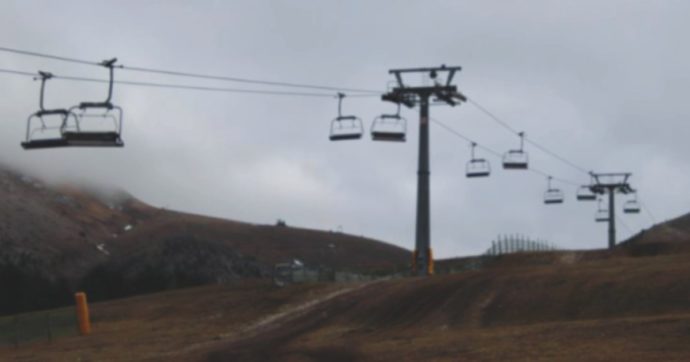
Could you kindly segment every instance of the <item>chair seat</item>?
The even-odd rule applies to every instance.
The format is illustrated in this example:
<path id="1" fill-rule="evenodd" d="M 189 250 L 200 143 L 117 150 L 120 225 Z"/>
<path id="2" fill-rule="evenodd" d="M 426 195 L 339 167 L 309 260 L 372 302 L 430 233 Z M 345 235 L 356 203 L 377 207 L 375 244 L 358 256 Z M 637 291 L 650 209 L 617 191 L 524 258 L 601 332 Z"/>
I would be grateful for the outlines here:
<path id="1" fill-rule="evenodd" d="M 118 133 L 116 132 L 64 132 L 63 135 L 64 138 L 70 146 L 100 147 L 121 147 L 124 145 Z"/>
<path id="2" fill-rule="evenodd" d="M 21 143 L 22 148 L 26 150 L 34 149 L 55 148 L 61 147 L 65 147 L 69 146 L 68 142 L 63 138 L 56 138 L 54 139 L 49 139 L 33 140 Z"/>
<path id="3" fill-rule="evenodd" d="M 332 135 L 329 137 L 331 141 L 346 140 L 354 140 L 359 139 L 363 136 L 362 135 L 361 133 L 349 133 L 345 134 L 338 134 Z"/>
<path id="4" fill-rule="evenodd" d="M 79 104 L 79 108 L 81 109 L 90 108 L 98 108 L 113 109 L 114 107 L 112 103 L 106 102 L 83 102 Z"/>
<path id="5" fill-rule="evenodd" d="M 526 169 L 528 168 L 528 164 L 524 162 L 504 162 L 503 164 L 503 168 L 506 169 Z"/>
<path id="6" fill-rule="evenodd" d="M 61 115 L 65 116 L 69 114 L 69 111 L 65 109 L 54 109 L 50 110 L 43 110 L 39 111 L 34 114 L 35 116 L 40 117 L 46 115 Z"/>
<path id="7" fill-rule="evenodd" d="M 490 171 L 467 171 L 466 173 L 466 177 L 470 178 L 479 177 L 485 177 L 490 176 Z"/>
<path id="8" fill-rule="evenodd" d="M 372 133 L 372 139 L 378 141 L 388 141 L 401 142 L 405 142 L 406 138 L 405 133 L 399 132 L 374 131 Z"/>

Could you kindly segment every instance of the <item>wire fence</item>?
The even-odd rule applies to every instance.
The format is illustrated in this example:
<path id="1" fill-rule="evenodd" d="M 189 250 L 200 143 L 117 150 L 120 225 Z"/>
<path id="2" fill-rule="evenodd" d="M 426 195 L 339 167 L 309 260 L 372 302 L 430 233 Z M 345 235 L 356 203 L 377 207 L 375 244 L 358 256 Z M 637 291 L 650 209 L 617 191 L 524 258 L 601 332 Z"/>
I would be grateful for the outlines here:
<path id="1" fill-rule="evenodd" d="M 66 307 L 66 308 L 0 317 L 0 346 L 13 346 L 18 349 L 23 345 L 32 342 L 43 341 L 47 341 L 51 342 L 58 338 L 78 335 L 78 327 L 75 312 L 73 307 Z"/>
<path id="2" fill-rule="evenodd" d="M 485 255 L 493 256 L 523 252 L 533 252 L 558 250 L 557 246 L 544 240 L 538 239 L 532 239 L 526 236 L 520 235 L 499 235 L 496 240 L 492 241 L 491 245 L 484 254 Z"/>

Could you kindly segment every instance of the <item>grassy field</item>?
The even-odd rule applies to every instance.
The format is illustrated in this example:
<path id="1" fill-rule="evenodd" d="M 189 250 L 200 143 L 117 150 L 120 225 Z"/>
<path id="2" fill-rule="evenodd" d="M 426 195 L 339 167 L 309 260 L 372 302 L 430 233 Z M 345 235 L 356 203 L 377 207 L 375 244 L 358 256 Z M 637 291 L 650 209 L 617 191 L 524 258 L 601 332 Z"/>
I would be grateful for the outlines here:
<path id="1" fill-rule="evenodd" d="M 354 284 L 314 284 L 277 288 L 265 281 L 246 281 L 240 284 L 211 286 L 142 296 L 92 305 L 94 335 L 87 337 L 61 337 L 50 343 L 38 341 L 15 348 L 8 346 L 0 347 L 0 360 L 41 361 L 334 361 L 369 360 L 374 361 L 543 360 L 632 361 L 641 360 L 690 361 L 690 253 L 643 256 L 587 257 L 586 253 L 561 252 L 549 256 L 546 264 L 543 255 L 506 257 L 483 270 L 426 278 L 414 278 Z"/>
<path id="2" fill-rule="evenodd" d="M 22 347 L 26 344 L 38 341 L 50 341 L 68 336 L 73 336 L 77 335 L 77 329 L 76 316 L 74 308 L 61 308 L 52 310 L 21 314 L 12 316 L 0 317 L 0 345 L 4 346 L 8 346 Z"/>

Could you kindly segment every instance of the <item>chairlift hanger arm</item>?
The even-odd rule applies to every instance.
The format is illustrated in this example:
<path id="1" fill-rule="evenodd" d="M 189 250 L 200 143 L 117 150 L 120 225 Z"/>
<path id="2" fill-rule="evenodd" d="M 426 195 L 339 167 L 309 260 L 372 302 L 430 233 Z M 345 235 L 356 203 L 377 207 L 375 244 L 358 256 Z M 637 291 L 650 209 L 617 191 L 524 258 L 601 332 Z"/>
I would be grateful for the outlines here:
<path id="1" fill-rule="evenodd" d="M 111 59 L 105 60 L 98 64 L 108 68 L 113 68 L 115 63 L 117 62 L 117 58 L 113 58 Z"/>
<path id="2" fill-rule="evenodd" d="M 34 80 L 39 79 L 49 79 L 53 78 L 53 74 L 49 72 L 42 71 L 38 70 L 39 78 L 34 78 Z"/>
<path id="3" fill-rule="evenodd" d="M 117 60 L 117 58 L 113 58 L 113 59 L 103 61 L 103 65 L 109 69 L 109 86 L 108 95 L 106 101 L 103 103 L 110 104 L 112 97 L 114 78 L 114 64 Z"/>
<path id="4" fill-rule="evenodd" d="M 46 81 L 52 78 L 52 74 L 39 71 L 39 72 L 41 79 L 40 99 L 39 102 L 40 112 L 44 112 L 45 111 L 44 102 L 44 97 Z"/>

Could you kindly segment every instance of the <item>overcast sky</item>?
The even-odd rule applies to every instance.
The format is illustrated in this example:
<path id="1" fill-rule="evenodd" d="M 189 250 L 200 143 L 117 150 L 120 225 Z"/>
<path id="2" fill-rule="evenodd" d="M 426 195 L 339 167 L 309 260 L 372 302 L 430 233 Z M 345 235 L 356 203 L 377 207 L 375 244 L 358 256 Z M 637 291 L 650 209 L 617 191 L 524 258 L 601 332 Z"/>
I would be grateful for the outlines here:
<path id="1" fill-rule="evenodd" d="M 0 2 L 0 46 L 98 61 L 115 56 L 125 65 L 281 81 L 386 90 L 389 68 L 449 65 L 464 67 L 455 79 L 459 89 L 529 137 L 589 171 L 632 171 L 631 184 L 659 222 L 690 211 L 689 119 L 690 53 L 688 45 L 690 2 L 684 1 L 115 1 L 16 1 Z M 418 109 L 402 110 L 409 123 L 408 143 L 374 143 L 368 136 L 359 141 L 335 143 L 328 141 L 329 126 L 337 111 L 336 98 L 254 95 L 116 86 L 113 101 L 124 109 L 124 149 L 74 149 L 22 151 L 26 117 L 37 109 L 39 84 L 26 77 L 0 74 L 0 161 L 52 179 L 68 179 L 119 186 L 152 205 L 255 223 L 273 223 L 281 217 L 290 225 L 321 229 L 343 228 L 345 232 L 373 237 L 412 249 L 414 242 Z M 431 140 L 432 245 L 436 256 L 447 257 L 481 253 L 497 235 L 517 233 L 548 240 L 564 248 L 597 248 L 606 246 L 606 225 L 594 222 L 596 203 L 575 202 L 575 187 L 556 183 L 568 197 L 563 205 L 545 206 L 542 201 L 546 178 L 530 171 L 502 171 L 499 160 L 479 150 L 478 154 L 491 160 L 494 172 L 489 179 L 465 179 L 464 172 L 470 149 L 462 140 L 432 124 Z M 518 139 L 468 103 L 457 107 L 432 107 L 431 115 L 485 146 L 503 152 L 518 145 Z M 39 69 L 62 75 L 106 78 L 105 69 L 0 52 L 0 68 L 33 72 Z M 64 107 L 104 97 L 104 85 L 54 80 L 48 84 L 47 106 Z M 587 175 L 527 145 L 532 166 L 561 178 L 586 183 Z M 375 97 L 345 98 L 344 112 L 360 116 L 368 127 L 375 115 L 395 109 Z M 121 71 L 116 74 L 117 79 L 259 89 L 255 86 Z M 653 223 L 646 212 L 620 216 L 630 230 L 619 224 L 619 241 Z"/>

